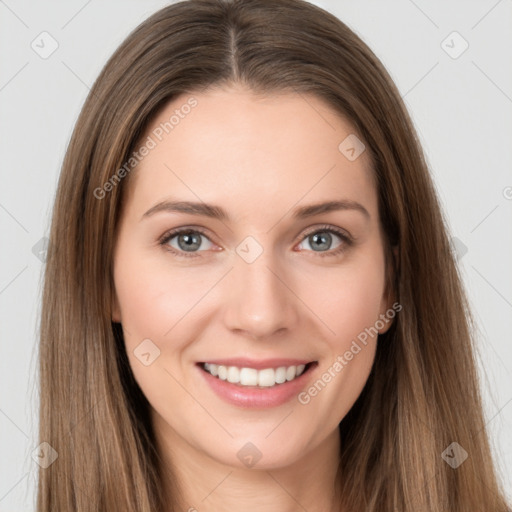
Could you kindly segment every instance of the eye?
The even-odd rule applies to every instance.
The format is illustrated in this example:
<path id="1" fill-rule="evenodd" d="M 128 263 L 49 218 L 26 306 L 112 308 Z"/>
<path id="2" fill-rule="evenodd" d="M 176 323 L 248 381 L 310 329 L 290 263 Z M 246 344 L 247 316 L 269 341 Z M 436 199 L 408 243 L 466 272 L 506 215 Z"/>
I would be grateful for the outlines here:
<path id="1" fill-rule="evenodd" d="M 166 233 L 159 242 L 164 248 L 180 257 L 198 257 L 199 255 L 195 254 L 202 246 L 204 251 L 212 248 L 210 247 L 204 248 L 203 239 L 206 239 L 211 245 L 212 243 L 202 230 L 187 228 L 180 228 Z M 175 242 L 177 245 L 173 245 L 169 242 Z"/>
<path id="2" fill-rule="evenodd" d="M 178 257 L 200 257 L 201 250 L 205 250 L 212 249 L 213 244 L 203 230 L 196 228 L 179 228 L 168 232 L 160 239 L 159 244 Z M 321 226 L 309 231 L 303 236 L 301 243 L 308 242 L 313 249 L 312 252 L 316 252 L 320 257 L 334 256 L 338 255 L 346 250 L 352 245 L 353 241 L 350 235 L 339 229 L 331 226 Z M 339 238 L 341 242 L 336 248 L 329 250 L 333 240 L 332 234 Z M 207 241 L 205 248 L 203 240 Z"/>
<path id="3" fill-rule="evenodd" d="M 313 248 L 313 252 L 317 252 L 319 256 L 323 257 L 339 255 L 347 249 L 353 242 L 352 238 L 346 233 L 338 229 L 331 226 L 323 226 L 315 228 L 313 231 L 308 232 L 303 238 L 301 244 L 307 242 Z M 341 240 L 341 243 L 333 250 L 329 250 L 333 242 L 333 234 Z M 320 251 L 315 250 L 320 248 Z"/>

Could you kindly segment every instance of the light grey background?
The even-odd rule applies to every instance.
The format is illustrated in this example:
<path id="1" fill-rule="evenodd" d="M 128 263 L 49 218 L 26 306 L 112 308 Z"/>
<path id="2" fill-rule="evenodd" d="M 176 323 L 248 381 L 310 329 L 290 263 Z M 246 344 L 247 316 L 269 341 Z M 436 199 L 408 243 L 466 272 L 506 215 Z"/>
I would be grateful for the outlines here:
<path id="1" fill-rule="evenodd" d="M 510 500 L 512 496 L 512 257 L 512 0 L 451 1 L 401 0 L 387 1 L 314 1 L 340 18 L 365 40 L 383 62 L 400 89 L 421 138 L 450 227 L 469 297 L 480 326 L 480 366 L 486 413 L 495 459 Z M 30 456 L 37 445 L 37 348 L 42 262 L 37 256 L 40 241 L 48 232 L 51 208 L 64 152 L 77 116 L 90 87 L 110 54 L 139 22 L 169 2 L 156 0 L 102 1 L 97 0 L 37 1 L 0 0 L 0 79 L 1 159 L 0 218 L 2 237 L 0 276 L 1 334 L 0 385 L 0 511 L 34 510 L 36 464 Z M 47 59 L 36 53 L 50 50 L 53 38 L 59 46 Z M 458 56 L 467 41 L 468 49 Z M 52 36 L 39 36 L 44 30 Z"/>

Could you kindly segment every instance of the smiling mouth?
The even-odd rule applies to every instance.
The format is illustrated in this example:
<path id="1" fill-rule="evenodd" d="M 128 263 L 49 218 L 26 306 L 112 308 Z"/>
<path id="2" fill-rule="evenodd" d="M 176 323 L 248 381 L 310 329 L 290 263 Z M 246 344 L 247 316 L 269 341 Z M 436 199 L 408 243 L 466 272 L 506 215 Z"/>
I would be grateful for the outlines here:
<path id="1" fill-rule="evenodd" d="M 202 362 L 197 364 L 202 370 L 219 379 L 241 387 L 268 388 L 281 385 L 297 379 L 306 373 L 313 367 L 318 365 L 318 361 L 313 361 L 306 364 L 283 366 L 272 368 L 266 368 L 258 370 L 253 368 L 247 367 L 228 366 L 211 363 L 206 363 Z"/>

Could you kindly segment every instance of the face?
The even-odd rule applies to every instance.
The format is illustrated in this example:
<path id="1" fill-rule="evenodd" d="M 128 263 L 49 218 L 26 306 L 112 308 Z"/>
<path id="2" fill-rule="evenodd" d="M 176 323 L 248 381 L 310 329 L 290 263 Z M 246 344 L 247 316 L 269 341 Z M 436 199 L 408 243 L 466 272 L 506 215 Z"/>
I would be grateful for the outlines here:
<path id="1" fill-rule="evenodd" d="M 151 406 L 151 413 L 158 435 L 173 447 L 184 445 L 206 459 L 241 468 L 256 460 L 259 468 L 277 468 L 296 463 L 337 435 L 338 425 L 362 391 L 372 366 L 376 347 L 376 330 L 383 334 L 391 324 L 385 284 L 384 240 L 378 215 L 377 192 L 366 150 L 359 154 L 354 128 L 316 96 L 289 94 L 261 97 L 245 89 L 233 88 L 184 95 L 174 99 L 159 113 L 140 142 L 149 148 L 131 177 L 115 246 L 113 320 L 122 324 L 128 357 L 135 378 Z M 216 368 L 225 381 L 206 372 L 200 363 L 216 361 L 227 369 Z M 309 206 L 341 201 L 335 209 Z M 232 383 L 243 374 L 243 384 Z"/>

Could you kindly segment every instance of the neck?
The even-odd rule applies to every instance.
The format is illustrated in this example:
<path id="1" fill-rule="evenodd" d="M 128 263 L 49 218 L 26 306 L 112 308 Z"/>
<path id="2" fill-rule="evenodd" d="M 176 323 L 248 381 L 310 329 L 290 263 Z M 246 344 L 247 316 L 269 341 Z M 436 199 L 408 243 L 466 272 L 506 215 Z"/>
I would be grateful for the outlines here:
<path id="1" fill-rule="evenodd" d="M 209 456 L 204 450 L 200 450 L 177 435 L 158 414 L 153 414 L 155 435 L 165 465 L 163 486 L 165 485 L 166 503 L 177 503 L 177 510 L 191 512 L 203 512 L 227 510 L 233 510 L 277 512 L 295 512 L 300 509 L 310 512 L 340 512 L 339 495 L 339 485 L 337 478 L 340 448 L 339 432 L 337 428 L 319 444 L 307 450 L 285 467 L 266 467 L 262 463 L 252 468 L 228 465 Z"/>

